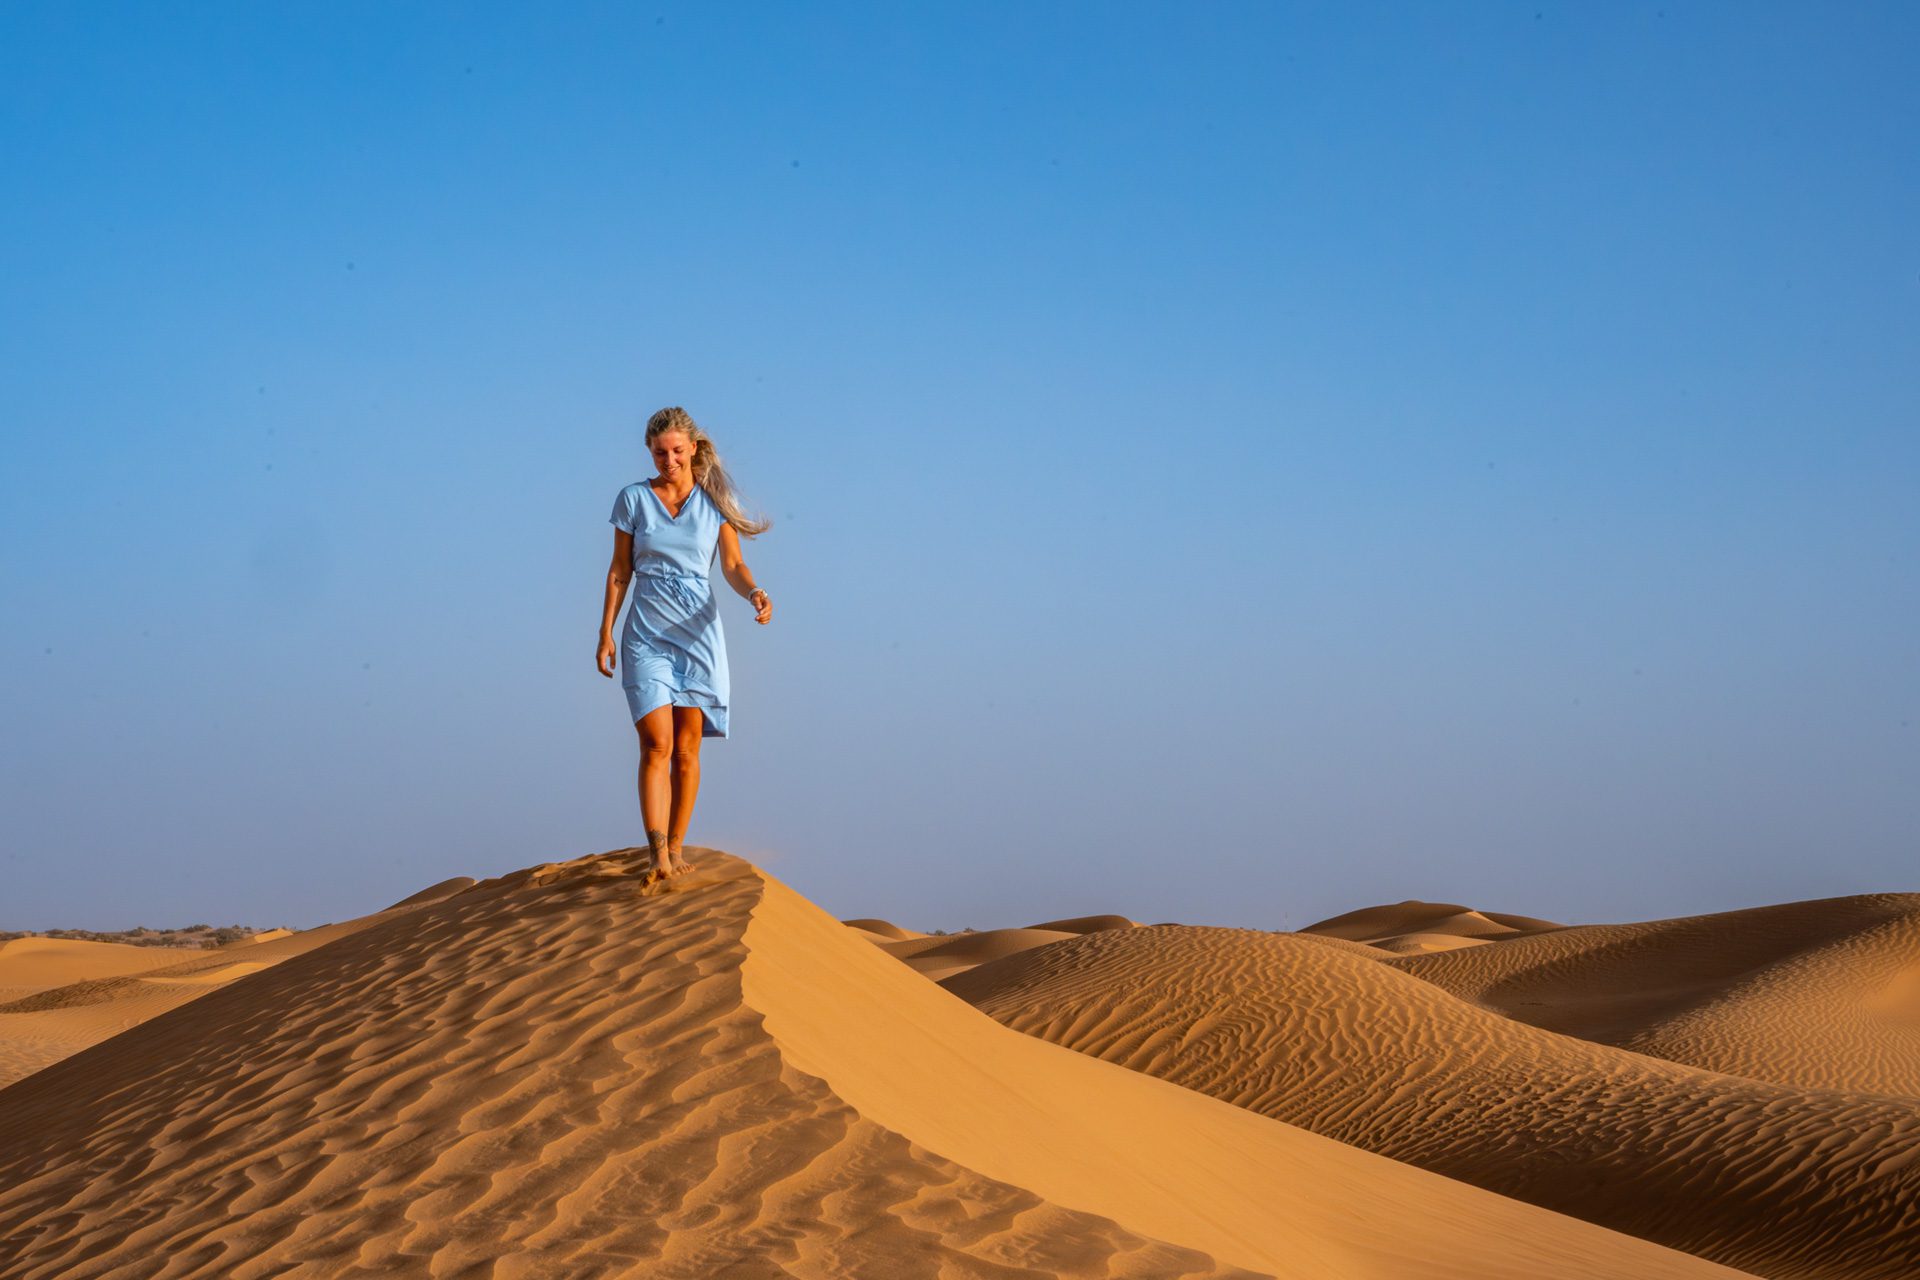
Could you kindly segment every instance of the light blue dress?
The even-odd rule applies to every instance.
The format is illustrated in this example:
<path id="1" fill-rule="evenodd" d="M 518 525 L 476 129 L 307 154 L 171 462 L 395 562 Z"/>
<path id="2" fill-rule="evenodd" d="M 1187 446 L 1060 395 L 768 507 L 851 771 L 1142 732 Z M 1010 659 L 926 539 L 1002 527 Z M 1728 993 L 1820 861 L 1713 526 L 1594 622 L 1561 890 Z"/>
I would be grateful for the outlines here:
<path id="1" fill-rule="evenodd" d="M 729 678 L 723 630 L 709 571 L 725 519 L 697 483 L 674 517 L 645 481 L 621 489 L 609 521 L 633 535 L 633 575 L 619 658 L 623 687 L 633 721 L 662 705 L 700 707 L 703 713 L 703 736 L 725 738 L 728 731 Z"/>

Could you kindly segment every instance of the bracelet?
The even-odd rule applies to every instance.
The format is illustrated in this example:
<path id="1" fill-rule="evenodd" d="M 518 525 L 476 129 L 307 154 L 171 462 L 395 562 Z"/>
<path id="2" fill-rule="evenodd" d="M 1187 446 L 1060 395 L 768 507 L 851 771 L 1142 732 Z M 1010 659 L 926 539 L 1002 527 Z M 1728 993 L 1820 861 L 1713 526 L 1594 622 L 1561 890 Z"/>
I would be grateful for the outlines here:
<path id="1" fill-rule="evenodd" d="M 767 595 L 765 588 L 757 586 L 747 594 L 749 599 L 756 595 Z"/>

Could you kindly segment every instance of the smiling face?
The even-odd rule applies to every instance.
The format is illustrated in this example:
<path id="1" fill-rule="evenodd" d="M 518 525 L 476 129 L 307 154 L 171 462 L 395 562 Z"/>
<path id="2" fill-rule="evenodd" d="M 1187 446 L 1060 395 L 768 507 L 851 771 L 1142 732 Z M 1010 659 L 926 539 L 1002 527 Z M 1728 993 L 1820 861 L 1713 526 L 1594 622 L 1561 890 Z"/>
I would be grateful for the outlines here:
<path id="1" fill-rule="evenodd" d="M 650 443 L 650 451 L 660 477 L 669 484 L 676 487 L 692 476 L 692 464 L 695 448 L 685 431 L 669 430 L 656 435 Z"/>

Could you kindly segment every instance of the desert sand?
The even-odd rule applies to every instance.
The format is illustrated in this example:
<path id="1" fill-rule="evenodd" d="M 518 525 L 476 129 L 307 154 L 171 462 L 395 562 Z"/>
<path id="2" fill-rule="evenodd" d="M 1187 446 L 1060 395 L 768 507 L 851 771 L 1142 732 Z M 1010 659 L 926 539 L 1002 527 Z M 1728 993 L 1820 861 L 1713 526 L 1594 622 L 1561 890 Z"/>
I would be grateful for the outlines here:
<path id="1" fill-rule="evenodd" d="M 1715 1071 L 1809 1089 L 1850 1090 L 1920 1100 L 1920 894 L 1885 894 L 1813 901 L 1647 923 L 1558 929 L 1446 955 L 1410 957 L 1397 963 L 1404 971 L 1510 1018 L 1569 1035 Z"/>
<path id="2" fill-rule="evenodd" d="M 1011 1028 L 1421 1168 L 1768 1277 L 1914 1277 L 1920 1268 L 1920 1101 L 1894 1094 L 1916 1013 L 1914 898 L 1876 896 L 1645 925 L 1578 929 L 1421 902 L 1351 914 L 1299 934 L 1178 926 L 1110 929 L 1002 955 L 941 984 Z M 1654 1028 L 1673 1061 L 1595 1041 L 1602 1033 L 1643 1042 Z"/>
<path id="3" fill-rule="evenodd" d="M 232 982 L 325 944 L 389 915 L 473 884 L 471 877 L 426 889 L 394 907 L 357 920 L 294 933 L 272 929 L 218 950 L 126 946 L 110 943 L 29 937 L 0 943 L 0 1087 Z"/>
<path id="4" fill-rule="evenodd" d="M 127 1276 L 959 1276 L 1616 1277 L 1649 1280 L 1738 1274 L 1710 1262 L 1343 1143 L 1225 1099 L 1007 1028 L 879 947 L 915 938 L 845 926 L 751 864 L 712 850 L 691 850 L 699 869 L 642 894 L 635 851 L 623 850 L 432 891 L 363 918 L 131 976 L 177 1004 L 0 1089 L 0 1276 L 28 1278 Z M 1164 932 L 1110 919 L 1045 922 L 1040 945 L 950 952 L 966 982 L 1014 965 Z M 1469 1010 L 1464 1001 L 1335 941 L 1294 941 L 1360 975 Z M 1900 1211 L 1904 1174 L 1883 1167 L 1856 1219 L 1871 1226 Z M 1270 977 L 1258 952 L 1239 947 L 1226 977 Z M 1535 1037 L 1631 1058 L 1483 1012 L 1478 1016 Z M 1106 989 L 1089 1006 L 1097 1023 L 1119 1002 Z M 1220 958 L 1172 947 L 1168 955 L 1213 966 Z"/>

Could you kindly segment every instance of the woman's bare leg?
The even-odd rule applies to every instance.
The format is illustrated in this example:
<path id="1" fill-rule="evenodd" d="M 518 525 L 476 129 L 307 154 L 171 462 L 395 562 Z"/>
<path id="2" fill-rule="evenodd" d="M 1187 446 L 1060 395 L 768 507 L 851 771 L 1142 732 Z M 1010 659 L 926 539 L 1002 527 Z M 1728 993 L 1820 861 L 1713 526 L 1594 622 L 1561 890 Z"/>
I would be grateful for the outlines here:
<path id="1" fill-rule="evenodd" d="M 669 819 L 671 815 L 671 783 L 670 776 L 674 738 L 673 707 L 663 706 L 651 710 L 634 723 L 641 741 L 638 786 L 641 811 L 651 857 L 653 875 L 671 875 L 674 869 L 669 853 Z"/>
<path id="2" fill-rule="evenodd" d="M 671 815 L 667 836 L 669 866 L 673 872 L 691 869 L 682 855 L 683 841 L 688 830 L 698 791 L 700 776 L 700 748 L 703 740 L 704 714 L 698 707 L 673 707 Z"/>

